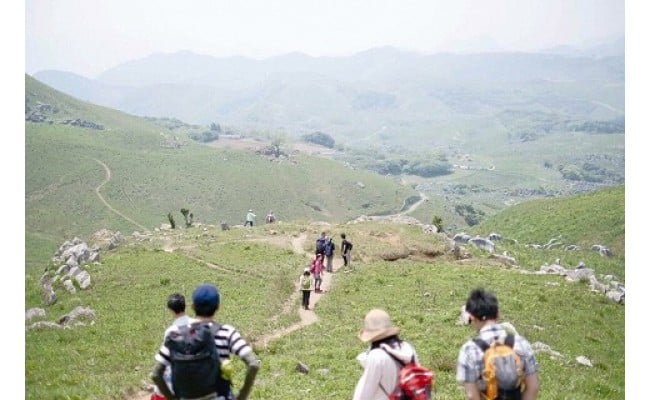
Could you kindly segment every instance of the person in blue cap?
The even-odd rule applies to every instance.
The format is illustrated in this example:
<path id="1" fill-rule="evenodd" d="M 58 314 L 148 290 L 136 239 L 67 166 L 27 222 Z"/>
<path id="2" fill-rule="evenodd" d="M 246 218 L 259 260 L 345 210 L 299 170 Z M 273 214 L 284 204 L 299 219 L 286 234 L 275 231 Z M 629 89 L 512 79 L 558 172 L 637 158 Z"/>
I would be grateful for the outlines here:
<path id="1" fill-rule="evenodd" d="M 201 400 L 248 400 L 256 375 L 260 367 L 260 361 L 249 344 L 243 339 L 238 331 L 234 326 L 227 324 L 218 324 L 214 321 L 214 317 L 220 306 L 220 294 L 217 288 L 213 285 L 205 283 L 196 287 L 192 295 L 192 308 L 195 313 L 195 317 L 199 322 L 212 324 L 216 327 L 214 336 L 216 350 L 222 365 L 222 373 L 225 367 L 230 361 L 230 354 L 237 355 L 247 366 L 245 378 L 242 386 L 236 396 L 232 393 L 222 394 L 215 393 L 200 397 Z M 170 351 L 164 342 L 155 357 L 156 363 L 152 372 L 152 379 L 157 383 L 161 381 L 166 366 L 171 365 Z M 176 397 L 170 392 L 166 393 L 166 386 L 159 387 L 167 399 L 193 400 L 190 398 Z"/>

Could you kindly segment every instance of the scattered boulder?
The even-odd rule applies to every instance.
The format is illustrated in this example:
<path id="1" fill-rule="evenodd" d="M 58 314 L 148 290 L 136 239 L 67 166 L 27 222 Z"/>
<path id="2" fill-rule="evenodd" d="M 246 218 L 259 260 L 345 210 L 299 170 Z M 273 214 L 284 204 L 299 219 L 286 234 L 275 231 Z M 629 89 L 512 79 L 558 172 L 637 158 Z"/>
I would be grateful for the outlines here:
<path id="1" fill-rule="evenodd" d="M 517 264 L 515 258 L 509 256 L 507 252 L 502 253 L 504 254 L 490 254 L 489 258 L 493 258 L 508 266 L 516 266 Z"/>
<path id="2" fill-rule="evenodd" d="M 552 359 L 560 359 L 564 357 L 562 354 L 556 351 L 552 350 L 552 348 L 548 345 L 541 342 L 535 342 L 531 344 L 531 347 L 534 353 L 545 353 L 549 354 Z"/>
<path id="3" fill-rule="evenodd" d="M 594 251 L 598 252 L 601 256 L 605 257 L 609 257 L 612 255 L 610 250 L 606 247 L 601 245 L 596 244 L 591 247 L 591 250 Z"/>
<path id="4" fill-rule="evenodd" d="M 308 374 L 309 372 L 309 367 L 303 363 L 299 362 L 298 362 L 296 366 L 296 371 L 302 374 Z"/>
<path id="5" fill-rule="evenodd" d="M 485 238 L 483 238 L 477 235 L 477 236 L 469 240 L 468 243 L 472 244 L 474 247 L 487 251 L 492 254 L 496 251 L 496 247 L 494 243 L 491 241 Z"/>
<path id="6" fill-rule="evenodd" d="M 27 329 L 61 329 L 64 327 L 54 322 L 44 321 L 39 321 L 29 326 Z"/>
<path id="7" fill-rule="evenodd" d="M 25 316 L 25 321 L 28 321 L 34 318 L 38 318 L 45 317 L 46 313 L 44 309 L 40 308 L 31 308 L 26 311 Z"/>
<path id="8" fill-rule="evenodd" d="M 488 240 L 493 241 L 495 241 L 502 240 L 502 236 L 500 234 L 496 233 L 493 232 L 488 235 Z"/>
<path id="9" fill-rule="evenodd" d="M 74 285 L 70 279 L 68 279 L 62 282 L 64 287 L 69 293 L 74 294 L 76 293 L 76 289 L 74 286 Z"/>
<path id="10" fill-rule="evenodd" d="M 471 236 L 465 233 L 459 233 L 455 235 L 454 235 L 453 239 L 455 243 L 466 244 L 471 238 Z"/>
<path id="11" fill-rule="evenodd" d="M 95 320 L 95 314 L 93 310 L 89 308 L 86 308 L 81 306 L 77 306 L 69 313 L 60 317 L 58 321 L 57 321 L 59 325 L 71 325 L 75 322 L 75 325 L 83 324 L 82 320 L 87 320 L 91 321 L 91 322 Z"/>

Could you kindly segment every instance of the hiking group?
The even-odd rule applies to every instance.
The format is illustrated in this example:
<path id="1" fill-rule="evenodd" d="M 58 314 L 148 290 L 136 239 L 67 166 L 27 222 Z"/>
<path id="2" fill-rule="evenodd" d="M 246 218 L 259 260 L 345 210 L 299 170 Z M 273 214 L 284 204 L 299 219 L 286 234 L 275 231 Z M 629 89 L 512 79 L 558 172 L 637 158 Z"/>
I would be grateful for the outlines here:
<path id="1" fill-rule="evenodd" d="M 220 293 L 214 285 L 201 284 L 193 291 L 191 307 L 195 314 L 194 319 L 185 314 L 185 297 L 178 293 L 171 294 L 167 301 L 167 307 L 174 317 L 172 324 L 165 330 L 162 344 L 154 357 L 155 364 L 150 375 L 156 386 L 150 400 L 248 400 L 261 362 L 254 351 L 233 325 L 216 323 L 214 317 L 220 306 Z M 463 388 L 466 400 L 536 400 L 539 388 L 538 365 L 530 344 L 524 337 L 497 322 L 499 315 L 497 296 L 481 288 L 470 291 L 464 307 L 469 316 L 469 324 L 477 333 L 476 337 L 465 342 L 459 350 L 456 366 L 456 382 Z M 369 346 L 355 358 L 364 370 L 353 390 L 353 400 L 393 400 L 402 399 L 431 400 L 435 380 L 434 372 L 421 364 L 414 346 L 400 337 L 400 328 L 393 325 L 387 312 L 377 308 L 366 313 L 358 338 Z M 302 307 L 309 310 L 310 292 L 321 287 L 310 268 L 305 268 L 298 282 L 303 294 Z M 232 370 L 231 355 L 240 359 L 247 365 L 244 381 L 236 396 L 233 390 L 231 379 Z M 320 252 L 318 245 L 315 259 L 322 272 L 325 250 Z M 321 238 L 331 241 L 323 231 Z"/>
<path id="2" fill-rule="evenodd" d="M 456 368 L 456 381 L 463 388 L 466 400 L 536 400 L 539 388 L 538 365 L 530 344 L 523 336 L 509 332 L 497 322 L 499 315 L 498 302 L 495 295 L 479 287 L 471 291 L 464 307 L 470 317 L 470 325 L 477 333 L 477 337 L 464 343 L 459 351 Z M 383 400 L 406 399 L 429 400 L 435 379 L 433 372 L 420 364 L 414 346 L 399 337 L 400 329 L 392 325 L 389 315 L 382 309 L 373 309 L 367 313 L 358 337 L 363 342 L 369 344 L 367 349 L 356 357 L 363 368 L 363 372 L 354 389 L 353 400 Z"/>
<path id="3" fill-rule="evenodd" d="M 333 273 L 333 258 L 336 246 L 332 238 L 327 236 L 326 232 L 322 232 L 315 242 L 315 255 L 311 260 L 309 265 L 302 273 L 299 278 L 299 289 L 302 293 L 302 301 L 301 305 L 305 310 L 309 310 L 309 304 L 312 290 L 316 293 L 323 293 L 321 286 L 323 281 L 323 272 Z M 352 246 L 350 242 L 345 239 L 344 232 L 341 236 L 343 240 L 341 247 L 347 250 L 341 252 L 344 260 L 349 259 L 350 253 Z"/>
<path id="4" fill-rule="evenodd" d="M 151 373 L 151 377 L 156 386 L 150 400 L 175 399 L 190 400 L 247 400 L 260 366 L 260 361 L 250 346 L 241 336 L 237 329 L 231 325 L 217 323 L 213 318 L 220 306 L 220 294 L 215 286 L 208 284 L 200 284 L 192 293 L 192 307 L 196 318 L 191 318 L 185 314 L 185 299 L 183 295 L 176 293 L 168 297 L 167 306 L 175 318 L 171 326 L 164 333 L 163 342 L 155 356 L 155 364 Z M 244 382 L 236 396 L 233 392 L 231 380 L 232 367 L 230 359 L 231 355 L 239 357 L 247 366 Z"/>

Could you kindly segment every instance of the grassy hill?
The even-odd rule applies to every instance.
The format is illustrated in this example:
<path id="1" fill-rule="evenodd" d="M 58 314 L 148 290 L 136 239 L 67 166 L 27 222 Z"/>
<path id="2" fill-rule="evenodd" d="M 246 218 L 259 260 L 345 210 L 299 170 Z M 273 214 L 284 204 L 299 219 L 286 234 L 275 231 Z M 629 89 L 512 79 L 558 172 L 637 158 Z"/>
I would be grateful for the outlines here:
<path id="1" fill-rule="evenodd" d="M 374 306 L 386 309 L 402 329 L 401 336 L 415 345 L 422 362 L 436 372 L 436 399 L 464 399 L 454 380 L 458 347 L 474 333 L 467 327 L 454 324 L 469 291 L 476 286 L 487 287 L 499 296 L 502 319 L 510 322 L 532 343 L 541 342 L 560 355 L 540 351 L 535 355 L 540 365 L 541 398 L 550 399 L 600 399 L 622 399 L 625 395 L 625 307 L 608 301 L 603 295 L 590 291 L 586 282 L 569 282 L 557 275 L 521 274 L 539 270 L 540 265 L 559 257 L 568 268 L 583 259 L 601 280 L 603 274 L 612 274 L 624 282 L 624 258 L 614 250 L 615 257 L 604 258 L 584 247 L 581 251 L 535 250 L 516 244 L 499 244 L 499 251 L 507 249 L 518 259 L 519 269 L 503 266 L 476 249 L 465 248 L 472 258 L 458 261 L 450 255 L 448 240 L 442 235 L 424 234 L 417 226 L 379 223 L 329 224 L 299 221 L 221 231 L 214 227 L 182 229 L 154 232 L 145 241 L 128 235 L 117 249 L 102 253 L 102 264 L 86 266 L 94 281 L 91 288 L 72 295 L 60 289 L 58 303 L 46 308 L 46 320 L 54 320 L 78 305 L 92 308 L 96 314 L 95 324 L 59 330 L 27 330 L 26 335 L 26 399 L 53 398 L 133 399 L 148 374 L 164 328 L 171 320 L 164 308 L 166 296 L 177 290 L 189 296 L 194 286 L 203 281 L 215 283 L 223 294 L 218 320 L 236 325 L 249 343 L 298 321 L 299 298 L 295 294 L 295 282 L 313 250 L 313 242 L 323 229 L 333 236 L 345 231 L 354 244 L 352 271 L 334 273 L 331 287 L 314 310 L 321 320 L 255 349 L 263 362 L 251 399 L 293 399 L 318 398 L 349 399 L 362 370 L 354 358 L 366 348 L 356 337 L 365 313 Z M 609 191 L 554 201 L 532 209 L 521 204 L 477 227 L 477 232 L 497 231 L 507 237 L 536 241 L 546 239 L 546 232 L 560 233 L 577 244 L 600 239 L 613 249 L 623 248 L 624 233 L 616 223 L 623 220 L 624 187 Z M 28 269 L 25 280 L 25 307 L 42 306 L 37 282 L 42 272 Z M 602 223 L 618 228 L 610 236 L 597 236 L 601 225 L 587 215 L 606 208 L 608 201 L 611 220 Z M 569 230 L 561 219 L 540 219 L 538 209 L 552 210 L 552 215 L 576 214 Z M 295 371 L 297 361 L 310 366 L 307 376 Z M 236 387 L 243 379 L 242 363 L 236 362 Z M 581 366 L 574 360 L 579 356 L 587 357 L 594 367 Z M 526 234 L 525 226 L 535 226 L 537 233 Z"/>
<path id="2" fill-rule="evenodd" d="M 625 308 L 590 290 L 586 282 L 568 282 L 561 276 L 531 274 L 557 259 L 569 269 L 583 261 L 597 276 L 612 275 L 625 282 L 625 186 L 580 196 L 522 203 L 490 216 L 467 232 L 484 235 L 494 231 L 517 242 L 499 241 L 496 252 L 508 251 L 517 261 L 519 268 L 505 266 L 481 251 L 470 247 L 462 249 L 471 258 L 458 260 L 451 253 L 447 236 L 426 234 L 418 226 L 376 222 L 346 223 L 359 215 L 398 213 L 407 198 L 418 194 L 411 186 L 403 186 L 389 178 L 346 167 L 337 161 L 297 154 L 279 161 L 244 150 L 219 149 L 198 145 L 176 132 L 146 120 L 69 98 L 26 76 L 26 115 L 42 122 L 25 121 L 26 190 L 25 197 L 25 308 L 43 307 L 47 316 L 36 320 L 55 321 L 78 305 L 95 311 L 95 323 L 66 329 L 34 329 L 25 331 L 25 399 L 132 399 L 147 378 L 163 331 L 171 320 L 164 307 L 166 296 L 177 291 L 189 296 L 196 285 L 206 281 L 218 285 L 224 299 L 217 320 L 235 325 L 251 344 L 275 331 L 284 329 L 299 321 L 295 283 L 313 250 L 313 242 L 323 229 L 336 238 L 344 231 L 354 244 L 353 271 L 334 273 L 331 288 L 316 305 L 317 322 L 272 341 L 268 346 L 254 345 L 263 363 L 251 399 L 341 399 L 350 398 L 361 369 L 354 357 L 365 348 L 356 337 L 365 313 L 373 307 L 385 308 L 402 329 L 402 336 L 416 346 L 420 359 L 436 373 L 436 399 L 463 399 L 454 379 L 457 350 L 474 332 L 454 323 L 470 289 L 483 285 L 498 294 L 503 319 L 512 323 L 532 342 L 542 342 L 561 355 L 538 352 L 542 399 L 619 399 L 625 396 Z M 101 250 L 101 263 L 83 266 L 92 276 L 91 288 L 69 293 L 56 281 L 57 303 L 44 307 L 38 283 L 44 272 L 58 269 L 48 261 L 61 243 L 75 236 L 89 242 L 92 233 L 103 228 L 122 232 L 124 240 L 114 251 Z M 273 208 L 281 223 L 220 231 L 218 223 L 240 224 L 248 208 L 256 209 L 259 222 L 267 210 Z M 413 214 L 425 221 L 451 207 L 443 196 L 434 196 Z M 581 251 L 539 250 L 524 246 L 560 237 L 563 243 L 580 245 Z M 189 208 L 201 226 L 185 227 L 179 209 Z M 173 211 L 180 229 L 156 230 Z M 610 247 L 613 257 L 602 257 L 588 248 L 595 243 Z M 297 361 L 308 365 L 311 372 L 305 376 L 294 371 Z M 574 360 L 581 355 L 591 360 L 593 368 L 582 366 Z M 242 363 L 236 363 L 236 385 L 242 384 Z"/>
<path id="3" fill-rule="evenodd" d="M 625 255 L 625 186 L 619 186 L 582 195 L 561 199 L 536 200 L 516 205 L 486 219 L 480 226 L 468 230 L 477 233 L 483 233 L 498 232 L 507 237 L 516 239 L 521 243 L 533 243 L 544 244 L 553 238 L 560 238 L 564 244 L 574 244 L 586 249 L 595 244 L 606 245 L 614 254 Z"/>
<path id="4" fill-rule="evenodd" d="M 270 208 L 280 220 L 289 218 L 343 222 L 362 214 L 385 214 L 399 211 L 405 198 L 417 194 L 412 188 L 397 184 L 394 180 L 364 171 L 354 170 L 334 161 L 298 154 L 282 159 L 274 159 L 247 151 L 216 149 L 201 145 L 171 130 L 143 119 L 80 101 L 60 93 L 26 76 L 26 117 L 31 117 L 25 124 L 25 192 L 27 257 L 28 264 L 39 262 L 43 254 L 53 252 L 62 241 L 77 236 L 86 236 L 102 228 L 117 230 L 129 234 L 134 231 L 152 230 L 167 222 L 167 213 L 172 212 L 178 225 L 184 224 L 179 209 L 188 208 L 194 216 L 194 222 L 206 224 L 241 224 L 248 209 L 254 209 L 260 223 Z"/>

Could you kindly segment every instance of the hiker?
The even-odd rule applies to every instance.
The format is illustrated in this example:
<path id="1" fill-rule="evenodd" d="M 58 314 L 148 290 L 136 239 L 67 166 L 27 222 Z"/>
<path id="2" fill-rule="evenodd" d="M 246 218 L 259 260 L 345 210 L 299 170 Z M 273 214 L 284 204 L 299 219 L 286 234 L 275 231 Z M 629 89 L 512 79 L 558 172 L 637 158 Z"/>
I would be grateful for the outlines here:
<path id="1" fill-rule="evenodd" d="M 254 214 L 252 209 L 249 209 L 247 214 L 246 216 L 246 220 L 244 226 L 245 227 L 249 225 L 250 225 L 252 228 L 254 224 L 254 220 L 256 216 L 255 214 Z"/>
<path id="2" fill-rule="evenodd" d="M 332 273 L 333 271 L 333 257 L 335 249 L 335 245 L 332 238 L 330 238 L 325 246 L 325 261 L 326 259 L 325 268 L 326 272 Z"/>
<path id="3" fill-rule="evenodd" d="M 351 258 L 351 251 L 353 246 L 351 242 L 346 239 L 346 235 L 345 233 L 341 233 L 340 237 L 342 238 L 341 247 L 341 254 L 344 262 L 344 266 L 346 267 L 350 264 Z"/>
<path id="4" fill-rule="evenodd" d="M 364 369 L 363 373 L 356 385 L 353 396 L 353 400 L 387 400 L 397 385 L 398 381 L 398 373 L 402 366 L 412 361 L 419 362 L 414 347 L 405 341 L 401 340 L 398 335 L 401 329 L 392 325 L 389 315 L 383 309 L 372 309 L 365 315 L 363 327 L 357 337 L 364 343 L 369 343 L 369 347 L 356 358 Z"/>
<path id="5" fill-rule="evenodd" d="M 176 327 L 190 324 L 194 320 L 185 314 L 186 307 L 185 296 L 179 293 L 172 293 L 167 300 L 167 309 L 170 311 L 174 318 L 172 325 L 167 328 L 163 337 L 163 338 L 167 335 L 169 331 Z M 173 389 L 171 381 L 171 370 L 168 366 L 165 370 L 163 378 L 169 390 L 173 393 Z M 154 394 L 153 392 L 149 400 L 165 400 L 165 398 L 158 386 L 154 384 Z"/>
<path id="6" fill-rule="evenodd" d="M 499 316 L 498 302 L 496 296 L 482 288 L 478 288 L 471 291 L 464 307 L 469 315 L 469 324 L 478 334 L 477 338 L 464 343 L 460 349 L 457 362 L 456 373 L 456 381 L 464 387 L 466 399 L 471 400 L 482 398 L 481 394 L 486 395 L 486 384 L 482 376 L 484 362 L 483 359 L 484 351 L 479 344 L 482 341 L 489 345 L 496 340 L 504 342 L 508 333 L 504 327 L 496 323 Z M 525 400 L 536 400 L 539 387 L 537 372 L 538 366 L 529 342 L 522 336 L 515 334 L 513 348 L 515 352 L 520 358 L 523 371 L 523 392 L 514 394 L 522 397 L 507 397 Z M 478 344 L 475 340 L 480 339 Z"/>
<path id="7" fill-rule="evenodd" d="M 266 217 L 266 223 L 269 224 L 274 223 L 275 221 L 275 217 L 272 210 L 270 210 Z"/>
<path id="8" fill-rule="evenodd" d="M 192 295 L 192 308 L 196 315 L 196 321 L 189 325 L 172 327 L 155 357 L 156 362 L 151 377 L 167 399 L 172 400 L 178 399 L 185 400 L 197 399 L 207 400 L 248 400 L 255 378 L 260 366 L 260 361 L 250 346 L 241 336 L 236 328 L 229 324 L 219 325 L 214 320 L 214 316 L 220 305 L 220 294 L 215 286 L 208 284 L 200 284 L 194 291 Z M 201 381 L 193 385 L 192 389 L 199 385 L 208 387 L 213 391 L 190 397 L 174 396 L 164 384 L 163 374 L 166 366 L 172 366 L 172 376 L 176 371 L 172 365 L 173 355 L 170 348 L 175 338 L 189 331 L 196 332 L 207 327 L 210 338 L 214 340 L 213 348 L 219 360 L 221 372 L 225 373 L 231 354 L 237 356 L 245 363 L 247 367 L 243 384 L 236 397 L 232 391 L 230 379 L 225 377 L 221 374 L 207 374 L 214 382 Z M 190 376 L 178 376 L 174 386 L 176 391 L 180 391 L 179 382 L 186 380 L 196 379 L 197 373 Z M 211 357 L 195 358 L 202 361 L 210 363 Z"/>
<path id="9" fill-rule="evenodd" d="M 328 241 L 328 238 L 325 231 L 321 232 L 320 237 L 316 240 L 315 253 L 316 254 L 324 254 L 325 252 L 325 246 Z"/>
<path id="10" fill-rule="evenodd" d="M 314 280 L 310 272 L 310 268 L 305 268 L 302 274 L 299 279 L 299 287 L 302 292 L 302 301 L 301 305 L 305 310 L 309 310 L 309 305 L 311 290 L 313 290 L 314 284 Z"/>
<path id="11" fill-rule="evenodd" d="M 322 276 L 323 266 L 323 254 L 316 254 L 313 260 L 312 258 L 310 271 L 314 278 L 315 286 L 315 293 L 321 293 Z"/>

